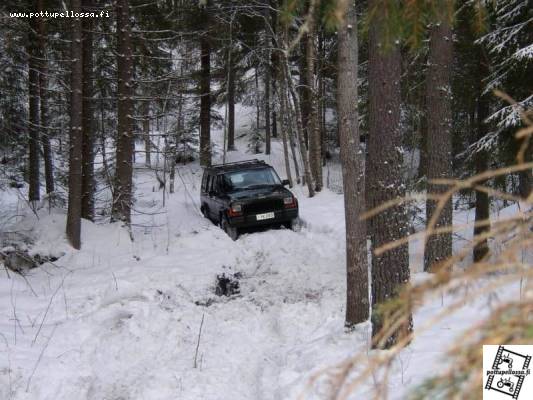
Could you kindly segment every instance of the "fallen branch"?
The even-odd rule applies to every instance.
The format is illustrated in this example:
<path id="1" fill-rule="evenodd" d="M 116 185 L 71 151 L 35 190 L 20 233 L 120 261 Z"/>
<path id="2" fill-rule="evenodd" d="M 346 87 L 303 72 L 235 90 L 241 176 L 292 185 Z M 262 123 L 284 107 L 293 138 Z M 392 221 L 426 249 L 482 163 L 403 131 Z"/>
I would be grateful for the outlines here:
<path id="1" fill-rule="evenodd" d="M 205 314 L 203 314 L 199 330 L 196 348 L 195 352 L 194 363 L 194 368 L 197 368 L 197 359 L 198 353 L 201 337 L 202 329 L 204 321 Z"/>

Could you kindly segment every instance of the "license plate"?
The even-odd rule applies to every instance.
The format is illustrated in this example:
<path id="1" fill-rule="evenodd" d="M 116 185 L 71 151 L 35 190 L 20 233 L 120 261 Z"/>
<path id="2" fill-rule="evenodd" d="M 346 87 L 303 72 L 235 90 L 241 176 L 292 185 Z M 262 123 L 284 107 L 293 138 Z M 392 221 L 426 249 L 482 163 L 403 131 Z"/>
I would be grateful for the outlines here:
<path id="1" fill-rule="evenodd" d="M 257 214 L 256 217 L 257 220 L 262 220 L 271 219 L 275 217 L 275 216 L 274 212 L 268 212 L 270 213 Z"/>

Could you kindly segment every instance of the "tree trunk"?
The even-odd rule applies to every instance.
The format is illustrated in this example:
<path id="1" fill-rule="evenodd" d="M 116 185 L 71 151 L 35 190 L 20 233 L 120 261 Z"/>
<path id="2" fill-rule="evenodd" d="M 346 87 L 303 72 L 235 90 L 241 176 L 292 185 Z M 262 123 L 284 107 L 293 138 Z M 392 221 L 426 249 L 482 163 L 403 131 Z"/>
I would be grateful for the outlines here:
<path id="1" fill-rule="evenodd" d="M 315 70 L 315 34 L 316 28 L 314 4 L 315 3 L 311 2 L 312 9 L 309 10 L 307 39 L 305 43 L 306 45 L 306 61 L 307 87 L 305 90 L 307 91 L 309 112 L 306 131 L 308 136 L 308 143 L 310 164 L 311 172 L 315 186 L 315 191 L 318 192 L 322 190 L 322 174 L 321 151 L 321 138 L 319 126 L 317 103 L 318 98 L 316 89 L 314 72 Z"/>
<path id="2" fill-rule="evenodd" d="M 271 151 L 271 136 L 270 113 L 270 89 L 271 83 L 270 66 L 269 64 L 265 66 L 265 83 L 264 81 L 265 89 L 265 107 L 264 111 L 265 119 L 265 154 L 269 155 Z M 269 59 L 269 57 L 266 58 Z"/>
<path id="3" fill-rule="evenodd" d="M 427 124 L 428 118 L 427 114 L 423 113 L 420 117 L 420 126 L 419 130 L 420 134 L 420 146 L 419 153 L 420 151 L 419 161 L 418 174 L 418 179 L 427 178 L 426 174 L 428 170 L 427 149 L 427 145 L 428 129 Z M 425 99 L 422 99 L 421 104 L 419 105 L 422 110 L 426 110 L 427 108 Z"/>
<path id="4" fill-rule="evenodd" d="M 326 122 L 325 113 L 326 109 L 325 104 L 325 90 L 324 67 L 324 61 L 326 56 L 324 42 L 324 36 L 325 34 L 323 29 L 321 29 L 319 37 L 319 46 L 318 69 L 317 67 L 318 75 L 318 107 L 317 105 L 318 111 L 319 127 L 321 146 L 321 160 L 322 166 L 326 166 Z"/>
<path id="5" fill-rule="evenodd" d="M 400 83 L 401 75 L 401 56 L 399 47 L 393 44 L 390 49 L 385 49 L 381 39 L 384 24 L 389 22 L 377 12 L 370 25 L 369 43 L 368 81 L 369 85 L 369 134 L 367 142 L 366 185 L 367 209 L 372 209 L 396 198 L 405 196 L 405 184 L 402 174 L 402 135 L 400 123 L 401 89 Z M 403 245 L 378 256 L 373 253 L 379 247 L 407 236 L 408 232 L 408 220 L 405 207 L 401 205 L 386 210 L 367 221 L 367 230 L 371 240 L 372 258 L 372 333 L 375 337 L 383 327 L 383 321 L 379 311 L 379 306 L 393 299 L 401 287 L 410 280 L 408 244 Z M 412 318 L 408 317 L 408 326 L 403 326 L 386 340 L 385 347 L 389 347 L 396 343 L 399 336 L 412 328 Z M 379 5 L 379 0 L 370 0 L 368 5 L 370 12 Z"/>
<path id="6" fill-rule="evenodd" d="M 309 197 L 313 197 L 315 194 L 314 187 L 310 170 L 309 160 L 307 154 L 307 150 L 305 142 L 300 102 L 290 74 L 289 63 L 285 52 L 281 52 L 279 70 L 280 68 L 280 76 L 282 81 L 281 85 L 286 85 L 288 91 L 287 94 L 287 100 L 288 116 L 294 113 L 296 120 L 296 134 L 300 147 L 300 151 L 304 172 L 304 177 L 309 193 Z M 286 51 L 288 40 L 288 27 L 284 26 L 283 33 L 282 46 Z M 293 104 L 293 108 L 291 108 L 290 99 L 292 98 Z M 291 145 L 291 151 L 293 148 L 292 143 Z"/>
<path id="7" fill-rule="evenodd" d="M 211 165 L 211 149 L 210 126 L 211 93 L 210 92 L 210 58 L 211 48 L 208 38 L 206 37 L 207 33 L 204 33 L 200 39 L 201 55 L 201 66 L 200 89 L 201 98 L 200 103 L 200 164 L 205 167 Z M 207 21 L 207 14 L 204 15 Z"/>
<path id="8" fill-rule="evenodd" d="M 259 83 L 259 75 L 258 68 L 257 65 L 254 69 L 255 87 L 256 107 L 256 128 L 258 132 L 260 129 L 260 116 L 261 112 L 260 105 L 260 97 L 259 92 L 260 94 Z M 258 152 L 257 150 L 256 153 Z"/>
<path id="9" fill-rule="evenodd" d="M 132 161 L 134 141 L 133 137 L 131 116 L 133 112 L 132 105 L 132 98 L 133 90 L 132 86 L 133 66 L 131 39 L 131 30 L 129 12 L 129 0 L 117 0 L 117 38 L 118 46 L 117 65 L 118 81 L 117 130 L 115 187 L 114 193 L 112 219 L 122 221 L 129 225 L 131 221 L 132 191 L 132 178 L 133 168 Z"/>
<path id="10" fill-rule="evenodd" d="M 445 19 L 430 28 L 430 46 L 428 64 L 428 72 L 426 80 L 426 95 L 428 122 L 427 149 L 427 165 L 428 193 L 435 194 L 441 194 L 446 191 L 446 187 L 429 183 L 432 179 L 447 178 L 452 178 L 451 110 L 451 69 L 453 52 L 452 31 L 450 24 Z M 452 255 L 452 232 L 435 235 L 428 237 L 424 255 L 424 271 L 430 271 Z M 452 199 L 449 199 L 436 220 L 435 229 L 452 225 Z M 426 203 L 426 216 L 428 225 L 436 209 L 436 202 L 428 199 Z"/>
<path id="11" fill-rule="evenodd" d="M 355 8 L 353 2 L 348 2 L 346 15 L 338 32 L 338 58 L 337 87 L 341 158 L 343 179 L 346 232 L 347 295 L 346 302 L 346 316 L 345 325 L 350 328 L 359 323 L 366 321 L 369 315 L 368 268 L 366 241 L 365 222 L 359 219 L 361 213 L 364 209 L 364 176 L 362 155 L 359 136 L 357 103 L 358 97 L 357 84 L 358 62 L 357 24 Z"/>
<path id="12" fill-rule="evenodd" d="M 292 188 L 294 183 L 292 177 L 290 166 L 288 144 L 287 135 L 288 129 L 290 122 L 288 118 L 289 113 L 287 105 L 286 94 L 281 89 L 279 94 L 282 118 L 282 140 L 284 153 L 284 157 L 285 167 L 287 178 L 289 182 L 290 187 Z"/>
<path id="13" fill-rule="evenodd" d="M 277 114 L 275 110 L 271 112 L 273 113 L 272 114 L 271 122 L 272 128 L 271 137 L 273 138 L 277 138 L 278 136 L 277 118 Z"/>
<path id="14" fill-rule="evenodd" d="M 143 121 L 142 122 L 143 136 L 145 148 L 145 164 L 149 169 L 151 166 L 151 148 L 150 125 L 150 104 L 147 98 L 142 104 Z"/>
<path id="15" fill-rule="evenodd" d="M 230 151 L 235 150 L 235 72 L 233 67 L 233 63 L 228 63 L 227 68 L 229 69 L 228 74 L 228 125 L 227 150 Z"/>
<path id="16" fill-rule="evenodd" d="M 94 220 L 94 192 L 95 188 L 94 173 L 94 143 L 95 131 L 94 127 L 93 94 L 93 33 L 94 24 L 92 18 L 84 18 L 82 22 L 83 34 L 83 108 L 82 124 L 83 136 L 82 158 L 83 162 L 82 167 L 82 218 L 90 220 Z M 83 4 L 84 10 L 90 10 L 93 5 L 93 0 L 83 0 Z"/>
<path id="17" fill-rule="evenodd" d="M 478 60 L 478 93 L 476 107 L 476 141 L 481 140 L 487 133 L 487 126 L 484 122 L 489 115 L 489 99 L 483 93 L 484 80 L 489 74 L 488 62 L 485 58 L 482 49 L 478 46 L 477 52 Z M 476 191 L 475 206 L 475 223 L 487 222 L 490 218 L 490 200 L 488 194 L 480 191 Z M 481 149 L 474 155 L 475 170 L 476 174 L 480 174 L 488 170 L 488 155 L 485 150 Z M 488 241 L 486 237 L 473 248 L 473 256 L 474 262 L 480 261 L 489 253 Z M 490 225 L 484 226 L 474 226 L 474 236 L 482 234 L 490 230 Z M 479 184 L 485 184 L 485 181 Z"/>
<path id="18" fill-rule="evenodd" d="M 308 127 L 310 104 L 309 92 L 308 88 L 309 84 L 308 80 L 307 63 L 307 56 L 306 58 L 308 36 L 305 33 L 302 37 L 300 44 L 300 55 L 298 59 L 299 63 L 298 65 L 299 69 L 299 81 L 298 92 L 300 100 L 300 109 L 303 133 L 304 137 L 305 149 L 307 149 L 309 142 L 309 133 L 307 129 Z"/>
<path id="19" fill-rule="evenodd" d="M 83 100 L 83 72 L 82 29 L 82 22 L 80 18 L 73 18 L 72 23 L 71 46 L 71 57 L 72 61 L 71 72 L 70 144 L 68 191 L 68 205 L 66 229 L 67 238 L 72 246 L 76 249 L 80 249 L 81 245 L 81 236 L 82 176 L 82 156 L 83 134 L 82 130 Z M 71 8 L 74 13 L 80 13 L 81 9 L 81 0 L 71 0 Z"/>
<path id="20" fill-rule="evenodd" d="M 293 110 L 295 114 L 298 140 L 300 147 L 300 153 L 304 169 L 304 176 L 308 189 L 309 197 L 313 197 L 315 193 L 313 181 L 306 147 L 305 142 L 302 118 L 300 111 L 301 107 L 299 101 L 295 88 L 289 73 L 288 60 L 284 57 L 284 78 L 287 83 L 288 88 L 293 101 L 294 106 Z"/>
<path id="21" fill-rule="evenodd" d="M 288 98 L 288 92 L 289 91 L 285 90 L 281 93 L 284 97 L 287 112 L 286 116 L 287 120 L 287 135 L 289 139 L 289 143 L 295 171 L 296 181 L 299 184 L 301 181 L 300 176 L 299 165 L 296 152 L 296 147 L 297 147 L 294 135 L 295 130 L 297 129 L 292 117 L 292 111 L 290 108 L 290 102 Z"/>
<path id="22" fill-rule="evenodd" d="M 523 198 L 523 199 L 527 199 L 531 193 L 533 185 L 533 174 L 531 169 L 527 169 L 519 172 L 518 175 L 519 182 L 518 191 L 519 196 Z M 533 147 L 533 142 L 530 140 L 527 148 L 524 154 L 524 162 L 528 163 L 532 161 Z M 522 145 L 523 141 L 521 141 L 516 143 L 519 150 Z"/>
<path id="23" fill-rule="evenodd" d="M 183 134 L 183 90 L 181 82 L 177 86 L 178 94 L 177 109 L 177 113 L 176 130 L 174 140 L 174 145 L 172 150 L 172 154 L 170 162 L 170 172 L 169 177 L 170 181 L 169 190 L 170 193 L 174 193 L 175 182 L 175 172 L 177 161 L 177 157 L 178 145 Z M 183 76 L 183 68 L 180 75 Z"/>
<path id="24" fill-rule="evenodd" d="M 50 136 L 51 132 L 49 128 L 48 91 L 48 71 L 46 45 L 47 47 L 47 33 L 44 19 L 37 19 L 38 25 L 39 43 L 40 53 L 42 57 L 39 75 L 40 118 L 41 132 L 41 139 L 43 150 L 43 155 L 45 172 L 46 194 L 53 193 L 55 189 L 53 171 L 53 159 L 50 140 Z M 37 12 L 44 11 L 44 0 L 38 0 L 38 5 Z"/>
<path id="25" fill-rule="evenodd" d="M 277 10 L 278 1 L 276 0 L 269 0 L 268 4 L 270 7 L 270 24 L 272 31 L 270 38 L 270 45 L 274 50 L 277 46 L 278 19 Z M 277 91 L 277 82 L 279 70 L 279 62 L 280 56 L 277 51 L 270 51 L 270 70 L 272 90 L 272 97 L 276 99 Z M 278 138 L 278 125 L 276 107 L 272 106 L 271 129 L 271 134 L 272 138 Z"/>
<path id="26" fill-rule="evenodd" d="M 519 195 L 526 200 L 531 193 L 533 185 L 533 175 L 531 170 L 525 170 L 518 173 L 519 181 L 519 185 L 518 189 Z M 532 150 L 528 150 L 530 151 L 525 154 L 531 154 Z M 532 148 L 530 141 L 529 147 L 527 148 Z M 526 159 L 526 163 L 527 162 L 531 161 Z"/>
<path id="27" fill-rule="evenodd" d="M 39 117 L 39 75 L 40 63 L 39 59 L 43 54 L 39 54 L 38 25 L 38 18 L 30 18 L 30 28 L 28 50 L 28 65 L 29 69 L 28 76 L 29 117 L 28 126 L 29 139 L 28 143 L 29 157 L 29 174 L 28 178 L 29 186 L 29 202 L 40 201 L 39 152 L 39 128 L 40 124 Z M 33 9 L 37 8 L 37 2 L 34 0 L 33 5 Z"/>

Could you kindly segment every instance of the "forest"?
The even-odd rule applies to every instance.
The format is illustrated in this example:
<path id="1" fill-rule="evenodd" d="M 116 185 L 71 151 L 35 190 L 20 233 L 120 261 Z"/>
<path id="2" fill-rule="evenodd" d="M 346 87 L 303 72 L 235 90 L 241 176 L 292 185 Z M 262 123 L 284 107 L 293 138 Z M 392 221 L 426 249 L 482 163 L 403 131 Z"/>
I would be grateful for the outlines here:
<path id="1" fill-rule="evenodd" d="M 533 398 L 533 378 L 524 372 L 499 376 L 502 363 L 526 372 L 533 352 L 533 1 L 517 0 L 4 0 L 0 6 L 0 345 L 0 399 L 92 400 L 175 399 L 478 399 Z M 236 190 L 244 168 L 273 171 L 268 191 L 252 186 Z M 257 208 L 260 200 L 278 193 L 280 209 Z M 210 216 L 206 200 L 223 208 Z"/>

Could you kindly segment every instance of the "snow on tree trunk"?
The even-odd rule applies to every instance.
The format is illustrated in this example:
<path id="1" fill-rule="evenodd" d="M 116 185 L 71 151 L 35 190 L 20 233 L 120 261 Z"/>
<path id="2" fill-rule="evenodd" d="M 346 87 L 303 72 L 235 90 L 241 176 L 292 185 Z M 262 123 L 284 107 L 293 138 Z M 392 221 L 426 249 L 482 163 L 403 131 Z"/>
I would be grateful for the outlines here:
<path id="1" fill-rule="evenodd" d="M 210 126 L 211 93 L 210 92 L 210 57 L 211 49 L 209 41 L 205 32 L 200 39 L 201 55 L 200 93 L 201 98 L 200 101 L 200 164 L 203 166 L 207 166 L 211 165 L 211 149 Z M 207 13 L 206 15 L 206 22 L 207 20 Z"/>
<path id="2" fill-rule="evenodd" d="M 93 34 L 94 24 L 92 18 L 84 18 L 82 22 L 83 36 L 83 108 L 82 125 L 83 135 L 82 158 L 83 162 L 82 167 L 82 218 L 93 220 L 94 216 L 94 191 L 95 187 L 94 172 L 94 145 L 95 131 L 93 101 Z M 83 0 L 84 9 L 94 6 L 92 0 Z"/>
<path id="3" fill-rule="evenodd" d="M 37 33 L 38 31 L 38 25 L 37 18 L 30 18 L 30 28 L 29 41 L 27 50 L 28 54 L 28 80 L 29 116 L 28 127 L 29 173 L 29 190 L 28 197 L 30 202 L 40 201 L 39 151 L 39 75 L 40 59 L 42 55 L 39 51 L 39 46 Z M 35 0 L 32 7 L 37 8 L 37 3 Z"/>
<path id="4" fill-rule="evenodd" d="M 446 191 L 446 186 L 430 184 L 432 179 L 452 178 L 451 108 L 451 71 L 453 51 L 452 30 L 448 21 L 444 20 L 430 27 L 430 45 L 426 83 L 426 99 L 428 124 L 427 147 L 427 166 L 428 194 L 441 194 Z M 435 266 L 449 258 L 452 254 L 452 233 L 448 232 L 428 237 L 424 255 L 424 271 L 431 271 Z M 436 221 L 435 228 L 450 226 L 452 222 L 452 200 L 449 199 L 440 213 Z M 436 201 L 428 199 L 426 203 L 426 217 L 428 224 L 436 211 Z"/>
<path id="5" fill-rule="evenodd" d="M 118 102 L 117 106 L 118 112 L 116 155 L 116 169 L 112 216 L 114 220 L 121 220 L 128 224 L 131 220 L 132 192 L 132 177 L 133 167 L 132 163 L 133 149 L 133 137 L 131 116 L 133 112 L 132 105 L 133 88 L 132 87 L 133 65 L 131 38 L 131 30 L 129 14 L 129 0 L 117 0 L 117 32 L 118 50 L 117 59 L 118 81 Z"/>
<path id="6" fill-rule="evenodd" d="M 367 209 L 372 209 L 388 201 L 405 195 L 405 187 L 402 174 L 402 133 L 400 124 L 401 84 L 401 56 L 399 46 L 393 43 L 387 48 L 382 40 L 383 32 L 382 27 L 387 21 L 377 12 L 370 26 L 369 37 L 369 61 L 368 66 L 369 98 L 369 134 L 367 143 L 366 186 Z M 408 233 L 408 220 L 405 207 L 401 205 L 382 212 L 367 221 L 367 229 L 371 240 L 372 258 L 372 330 L 374 336 L 383 328 L 383 321 L 378 309 L 379 305 L 393 298 L 403 284 L 407 283 L 410 275 L 408 245 L 403 245 L 378 256 L 374 254 L 375 249 L 394 241 L 405 237 Z M 393 345 L 397 341 L 398 333 L 387 338 L 386 347 Z M 379 1 L 371 0 L 368 6 L 370 10 L 378 6 Z"/>
<path id="7" fill-rule="evenodd" d="M 358 112 L 357 108 L 358 92 L 357 88 L 358 60 L 357 24 L 355 8 L 353 2 L 348 2 L 346 15 L 338 34 L 338 66 L 337 87 L 341 158 L 344 192 L 344 198 L 346 229 L 347 296 L 346 301 L 346 316 L 345 323 L 347 327 L 351 327 L 368 319 L 369 313 L 368 269 L 365 222 L 360 220 L 360 215 L 365 206 L 364 191 L 364 177 L 362 153 L 360 146 L 358 123 Z"/>
<path id="8" fill-rule="evenodd" d="M 70 143 L 68 191 L 68 204 L 66 228 L 67 237 L 72 246 L 76 249 L 80 249 L 81 245 L 81 229 L 82 165 L 82 154 L 83 134 L 82 130 L 83 98 L 83 80 L 82 22 L 79 17 L 72 19 L 71 24 L 72 29 L 71 34 L 71 96 L 70 119 Z M 73 13 L 79 13 L 81 10 L 81 0 L 72 0 L 71 5 Z"/>

